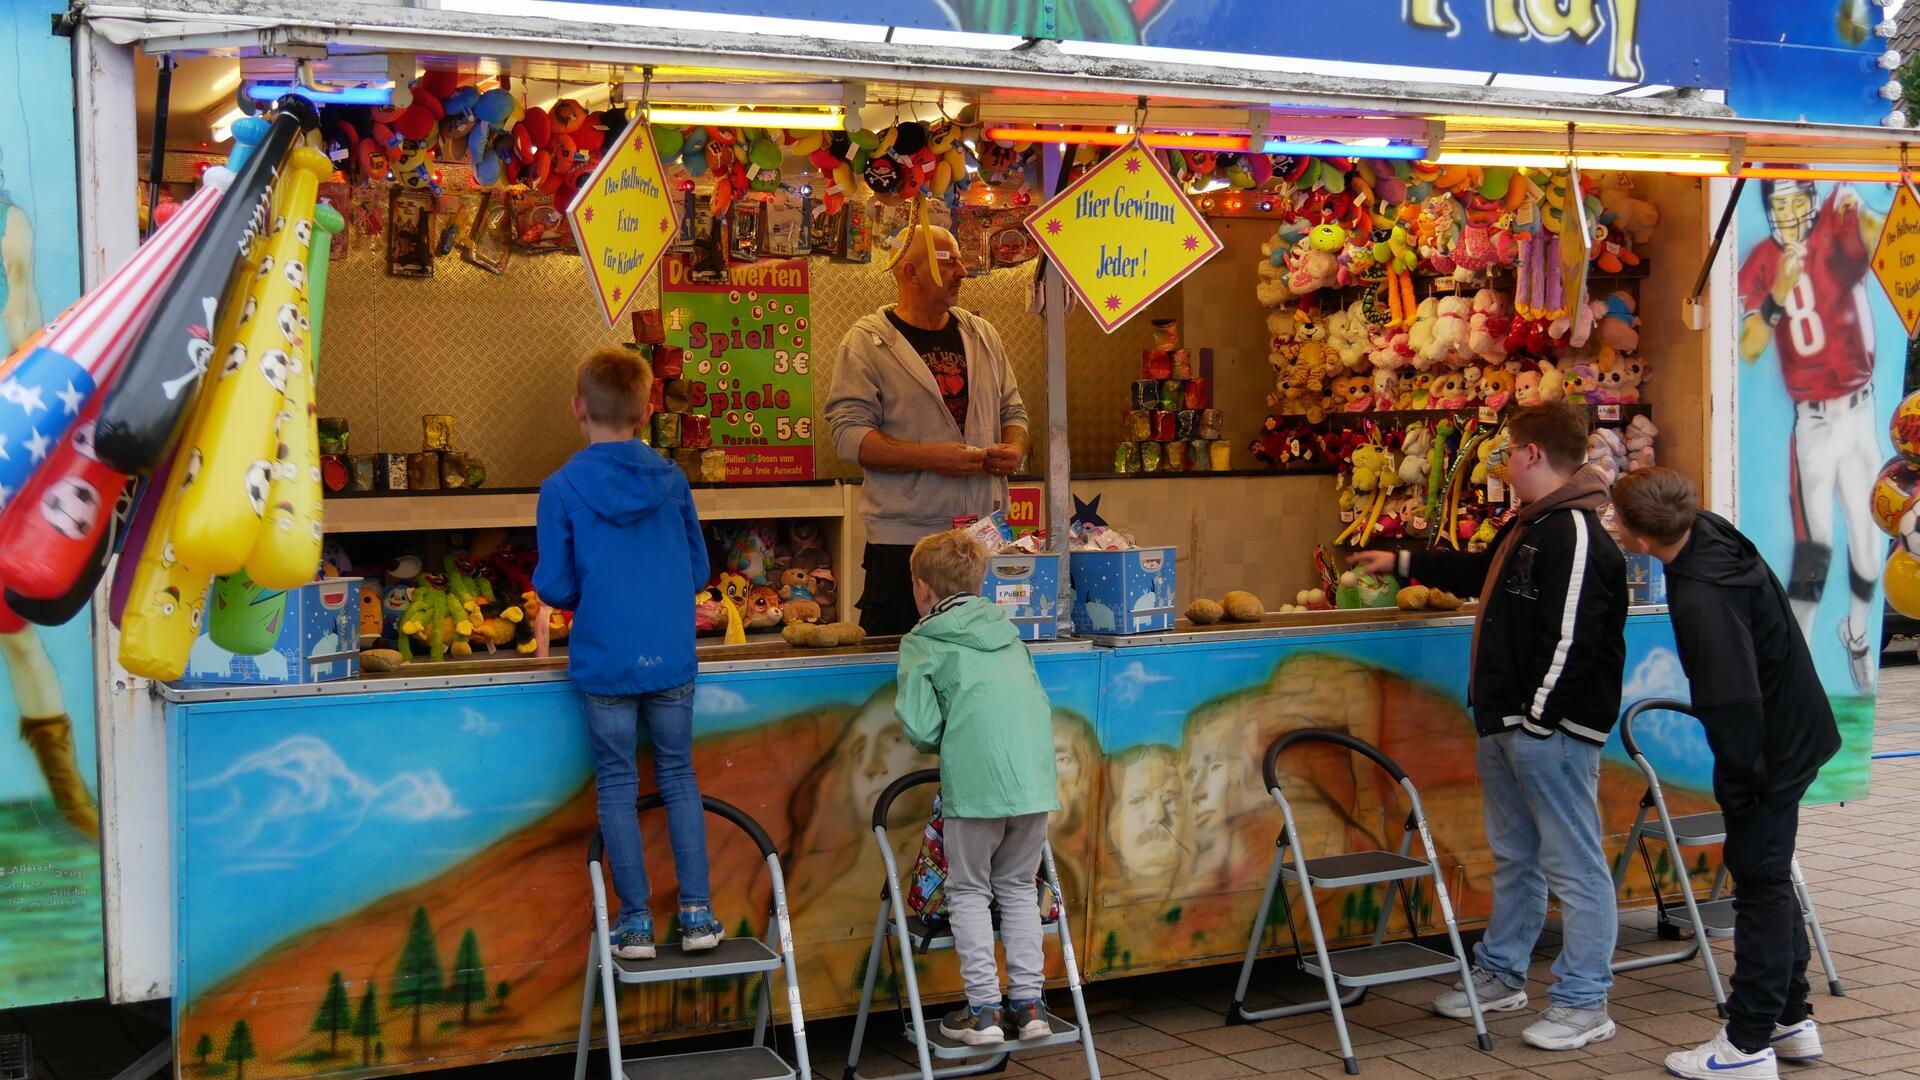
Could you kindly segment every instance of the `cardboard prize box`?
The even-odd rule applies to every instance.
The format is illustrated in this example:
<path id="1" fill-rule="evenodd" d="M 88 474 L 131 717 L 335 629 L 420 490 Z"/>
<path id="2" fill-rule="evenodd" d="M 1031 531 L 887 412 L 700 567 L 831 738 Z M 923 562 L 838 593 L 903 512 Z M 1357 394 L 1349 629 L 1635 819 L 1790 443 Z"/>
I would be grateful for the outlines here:
<path id="1" fill-rule="evenodd" d="M 255 593 L 251 603 L 259 609 L 259 631 L 274 634 L 272 646 L 258 655 L 236 655 L 212 641 L 205 628 L 192 648 L 184 677 L 176 685 L 182 686 L 303 684 L 356 678 L 359 674 L 360 577 L 323 579 L 277 594 L 267 591 Z"/>
<path id="2" fill-rule="evenodd" d="M 1126 634 L 1162 631 L 1173 628 L 1176 615 L 1176 548 L 1169 546 L 1113 551 L 1073 552 L 1069 560 L 1074 597 L 1073 622 L 1076 634 Z"/>
<path id="3" fill-rule="evenodd" d="M 1024 641 L 1054 640 L 1057 636 L 1060 571 L 1062 556 L 1058 553 L 997 555 L 991 558 L 982 586 L 982 595 L 999 605 L 1015 626 Z"/>

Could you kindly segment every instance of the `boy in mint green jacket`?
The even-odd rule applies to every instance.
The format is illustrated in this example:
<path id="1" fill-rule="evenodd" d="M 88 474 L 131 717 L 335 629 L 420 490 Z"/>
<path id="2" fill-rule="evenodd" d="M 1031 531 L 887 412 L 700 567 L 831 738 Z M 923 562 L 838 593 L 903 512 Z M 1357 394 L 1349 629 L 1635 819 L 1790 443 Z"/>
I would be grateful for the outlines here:
<path id="1" fill-rule="evenodd" d="M 969 1004 L 941 1020 L 942 1035 L 974 1046 L 1051 1035 L 1042 999 L 1044 977 L 1041 916 L 1035 882 L 1047 833 L 1047 814 L 1059 808 L 1050 705 L 1025 644 L 1000 608 L 979 595 L 989 556 L 983 546 L 955 530 L 923 538 L 913 549 L 910 562 L 915 602 L 923 618 L 900 644 L 896 709 L 910 742 L 922 752 L 940 754 L 949 917 Z M 995 956 L 992 906 L 997 902 L 1008 971 L 1008 993 L 1003 1007 Z"/>

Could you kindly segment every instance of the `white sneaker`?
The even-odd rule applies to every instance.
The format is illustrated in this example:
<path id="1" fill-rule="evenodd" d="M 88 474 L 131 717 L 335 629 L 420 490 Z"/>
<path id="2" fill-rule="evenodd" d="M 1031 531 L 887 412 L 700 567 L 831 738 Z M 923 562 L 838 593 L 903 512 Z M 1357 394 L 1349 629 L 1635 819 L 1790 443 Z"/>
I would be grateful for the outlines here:
<path id="1" fill-rule="evenodd" d="M 1756 1054 L 1746 1054 L 1731 1045 L 1723 1028 L 1712 1040 L 1695 1049 L 1675 1052 L 1665 1059 L 1666 1070 L 1674 1076 L 1697 1080 L 1778 1080 L 1775 1050 L 1767 1048 Z"/>
<path id="2" fill-rule="evenodd" d="M 1875 690 L 1875 660 L 1864 632 L 1854 632 L 1851 616 L 1842 620 L 1838 625 L 1839 636 L 1849 656 L 1851 676 L 1858 692 L 1864 695 L 1872 694 Z"/>
<path id="3" fill-rule="evenodd" d="M 1813 1020 L 1807 1019 L 1795 1025 L 1789 1026 L 1776 1025 L 1771 1038 L 1771 1048 L 1779 1061 L 1798 1064 L 1818 1060 L 1824 1056 L 1817 1025 Z"/>
<path id="4" fill-rule="evenodd" d="M 1492 973 L 1475 966 L 1470 969 L 1474 992 L 1483 1014 L 1524 1010 L 1527 1004 L 1527 995 L 1525 989 L 1512 989 Z M 1431 1006 L 1437 1014 L 1454 1019 L 1471 1019 L 1472 1012 L 1463 986 L 1457 982 L 1452 989 L 1435 999 Z"/>
<path id="5" fill-rule="evenodd" d="M 1522 1041 L 1539 1049 L 1554 1051 L 1569 1051 L 1579 1049 L 1591 1043 L 1605 1041 L 1614 1037 L 1617 1030 L 1605 1007 L 1589 1009 L 1555 1006 L 1542 1013 L 1541 1018 L 1522 1032 Z"/>

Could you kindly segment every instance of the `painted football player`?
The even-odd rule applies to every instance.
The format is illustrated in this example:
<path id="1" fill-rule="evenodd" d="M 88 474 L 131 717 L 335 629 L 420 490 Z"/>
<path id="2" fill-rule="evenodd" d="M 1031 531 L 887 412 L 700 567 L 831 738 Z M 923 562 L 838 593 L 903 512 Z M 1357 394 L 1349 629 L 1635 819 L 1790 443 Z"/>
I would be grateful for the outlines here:
<path id="1" fill-rule="evenodd" d="M 1870 496 L 1880 459 L 1872 387 L 1875 347 L 1868 283 L 1870 260 L 1883 219 L 1864 207 L 1851 185 L 1835 184 L 1822 204 L 1815 183 L 1803 180 L 1761 180 L 1761 191 L 1771 236 L 1754 247 L 1739 270 L 1738 286 L 1744 311 L 1738 347 L 1745 362 L 1756 362 L 1772 345 L 1795 412 L 1789 447 L 1789 495 L 1796 538 L 1787 592 L 1802 632 L 1810 643 L 1836 544 L 1836 500 L 1846 521 L 1851 609 L 1838 628 L 1857 690 L 1864 695 L 1873 691 L 1875 665 L 1868 637 L 1869 618 L 1884 553 L 1871 519 Z"/>

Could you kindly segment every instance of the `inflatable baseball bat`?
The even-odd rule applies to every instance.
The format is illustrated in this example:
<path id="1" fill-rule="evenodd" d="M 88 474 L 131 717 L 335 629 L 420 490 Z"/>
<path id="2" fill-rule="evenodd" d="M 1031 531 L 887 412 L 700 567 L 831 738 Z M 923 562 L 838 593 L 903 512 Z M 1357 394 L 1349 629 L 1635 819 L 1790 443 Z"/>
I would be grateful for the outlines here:
<path id="1" fill-rule="evenodd" d="M 322 494 L 315 400 L 319 354 L 319 335 L 332 236 L 344 228 L 344 218 L 331 207 L 320 203 L 315 209 L 315 224 L 307 254 L 310 323 L 307 339 L 307 365 L 305 375 L 288 378 L 284 403 L 275 423 L 275 455 L 265 518 L 246 561 L 246 574 L 267 589 L 293 589 L 315 578 L 323 543 Z M 217 628 L 222 610 L 216 605 L 213 616 Z"/>
<path id="2" fill-rule="evenodd" d="M 300 130 L 317 128 L 317 115 L 311 103 L 290 94 L 276 103 L 277 114 L 263 139 L 236 173 L 227 194 L 189 252 L 178 274 L 167 284 L 156 309 L 109 394 L 96 433 L 96 448 L 102 460 L 128 474 L 148 474 L 164 455 L 187 412 L 194 387 L 201 381 L 212 358 L 208 331 L 215 321 L 206 310 L 226 300 L 232 303 L 244 276 L 245 255 L 265 240 L 268 192 Z"/>
<path id="3" fill-rule="evenodd" d="M 61 313 L 36 337 L 19 347 L 0 370 L 0 508 L 8 507 L 71 431 L 83 410 L 120 368 L 133 340 L 153 312 L 159 291 L 177 270 L 186 251 L 204 231 L 222 195 L 209 186 L 196 194 L 108 280 Z M 91 551 L 90 539 L 82 547 Z"/>
<path id="4" fill-rule="evenodd" d="M 199 427 L 186 443 L 202 460 L 199 481 L 186 490 L 169 534 L 182 561 L 217 575 L 238 571 L 253 549 L 265 512 L 276 460 L 274 435 L 289 387 L 308 379 L 306 265 L 318 184 L 333 168 L 323 153 L 304 146 L 293 150 L 280 182 L 286 188 L 283 209 L 277 209 L 231 345 L 215 343 L 222 367 L 203 392 L 210 398 Z"/>
<path id="5" fill-rule="evenodd" d="M 70 436 L 55 448 L 0 518 L 0 567 L 6 567 L 5 587 L 22 600 L 22 614 L 35 621 L 35 601 L 56 602 L 73 595 L 91 594 L 104 568 L 99 537 L 112 519 L 106 511 L 116 505 L 130 483 L 126 475 L 99 461 L 92 444 L 104 396 L 98 395 L 87 404 Z M 145 246 L 163 264 L 176 267 L 233 177 L 229 170 L 209 170 L 206 183 L 176 215 L 196 219 L 183 231 L 172 221 Z M 240 125 L 230 163 L 241 161 L 264 132 L 268 124 L 254 119 L 252 128 Z M 157 289 L 133 302 L 132 322 L 143 323 L 159 300 Z M 124 546 L 125 527 L 116 531 L 114 547 Z M 109 358 L 108 368 L 116 368 L 127 350 Z"/>
<path id="6" fill-rule="evenodd" d="M 6 604 L 28 621 L 48 627 L 64 625 L 78 615 L 92 597 L 94 588 L 114 555 L 117 542 L 124 534 L 124 527 L 131 514 L 133 498 L 131 485 L 123 484 L 112 506 L 104 516 L 108 519 L 98 533 L 87 563 L 79 569 L 65 594 L 45 599 L 23 596 L 10 586 L 3 591 Z"/>

